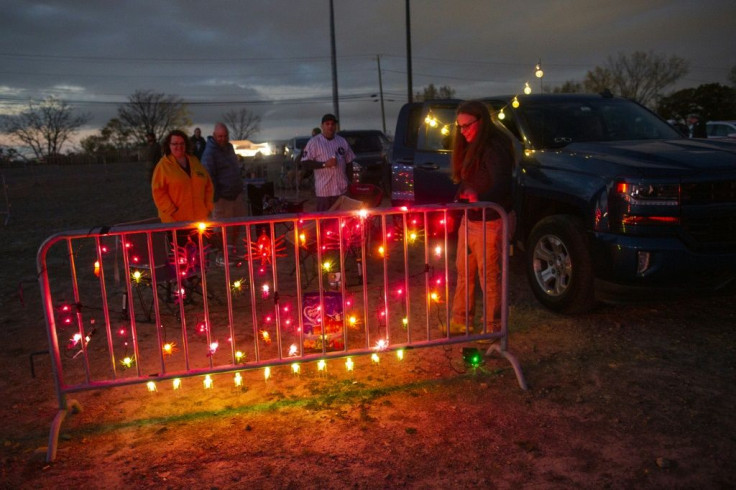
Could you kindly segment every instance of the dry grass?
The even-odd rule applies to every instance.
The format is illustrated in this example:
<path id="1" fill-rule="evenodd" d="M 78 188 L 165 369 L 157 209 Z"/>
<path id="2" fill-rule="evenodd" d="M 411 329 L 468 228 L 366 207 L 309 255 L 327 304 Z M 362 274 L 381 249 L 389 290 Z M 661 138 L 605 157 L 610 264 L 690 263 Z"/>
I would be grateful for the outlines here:
<path id="1" fill-rule="evenodd" d="M 182 392 L 145 393 L 140 386 L 79 394 L 84 411 L 65 420 L 56 463 L 46 465 L 43 450 L 56 406 L 48 356 L 34 355 L 36 378 L 30 377 L 29 356 L 48 347 L 35 276 L 35 253 L 43 239 L 54 232 L 145 218 L 155 214 L 145 182 L 145 169 L 131 165 L 110 165 L 104 172 L 102 167 L 43 168 L 5 170 L 12 205 L 10 226 L 1 229 L 2 307 L 0 373 L 2 452 L 1 486 L 9 488 L 160 488 L 395 488 L 520 488 L 726 488 L 736 486 L 732 457 L 736 450 L 736 393 L 733 387 L 736 371 L 734 295 L 634 305 L 603 305 L 594 312 L 574 318 L 560 317 L 540 308 L 531 297 L 515 258 L 512 265 L 510 350 L 519 358 L 531 390 L 521 391 L 507 362 L 492 357 L 477 371 L 463 372 L 459 347 L 413 351 L 404 363 L 389 361 L 375 367 L 362 358 L 354 375 L 335 368 L 323 377 L 308 369 L 300 378 L 280 370 L 268 384 L 256 372 L 246 375 L 246 389 L 234 389 L 219 382 L 214 391 L 187 384 Z"/>

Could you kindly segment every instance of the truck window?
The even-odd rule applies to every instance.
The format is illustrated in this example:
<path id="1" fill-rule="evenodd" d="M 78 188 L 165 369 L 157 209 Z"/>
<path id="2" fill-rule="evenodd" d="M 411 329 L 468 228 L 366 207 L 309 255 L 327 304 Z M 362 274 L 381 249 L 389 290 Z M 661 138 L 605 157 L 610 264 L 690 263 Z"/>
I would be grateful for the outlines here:
<path id="1" fill-rule="evenodd" d="M 420 124 L 419 138 L 418 143 L 418 149 L 424 151 L 445 151 L 451 149 L 452 139 L 455 121 L 456 109 L 453 107 L 431 107 L 427 112 Z"/>

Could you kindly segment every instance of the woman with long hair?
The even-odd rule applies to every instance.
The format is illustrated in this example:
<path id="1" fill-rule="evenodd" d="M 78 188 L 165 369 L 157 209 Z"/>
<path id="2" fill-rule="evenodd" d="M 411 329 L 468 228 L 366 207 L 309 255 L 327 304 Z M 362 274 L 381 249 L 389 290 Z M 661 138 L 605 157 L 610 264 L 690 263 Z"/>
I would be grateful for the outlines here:
<path id="1" fill-rule="evenodd" d="M 512 173 L 514 161 L 514 147 L 508 134 L 492 121 L 488 106 L 481 101 L 466 101 L 457 110 L 452 159 L 452 180 L 459 184 L 456 200 L 460 202 L 472 202 L 486 201 L 499 204 L 507 211 L 512 210 Z M 502 223 L 497 213 L 491 209 L 486 210 L 484 223 L 482 209 L 469 209 L 458 231 L 458 242 L 456 262 L 458 276 L 452 308 L 450 333 L 466 333 L 466 323 L 469 331 L 473 330 L 475 312 L 475 292 L 476 276 L 480 278 L 480 285 L 483 290 L 487 307 L 487 331 L 499 330 L 500 306 L 499 276 L 502 241 Z"/>

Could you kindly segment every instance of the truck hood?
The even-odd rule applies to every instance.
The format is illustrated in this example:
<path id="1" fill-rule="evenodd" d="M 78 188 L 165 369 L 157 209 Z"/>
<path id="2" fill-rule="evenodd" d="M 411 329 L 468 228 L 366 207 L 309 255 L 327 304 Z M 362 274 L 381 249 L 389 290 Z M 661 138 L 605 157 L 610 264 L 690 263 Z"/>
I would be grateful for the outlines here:
<path id="1" fill-rule="evenodd" d="M 703 170 L 719 170 L 729 173 L 736 172 L 736 143 L 701 140 L 677 139 L 679 140 L 657 140 L 601 142 L 572 143 L 560 151 L 574 158 L 593 159 L 601 163 L 607 163 L 613 166 L 626 167 L 626 172 L 633 172 L 642 175 L 648 174 L 650 170 L 655 171 L 660 175 L 663 170 L 673 174 L 685 175 L 698 173 Z M 615 168 L 609 168 L 614 173 L 618 173 Z"/>

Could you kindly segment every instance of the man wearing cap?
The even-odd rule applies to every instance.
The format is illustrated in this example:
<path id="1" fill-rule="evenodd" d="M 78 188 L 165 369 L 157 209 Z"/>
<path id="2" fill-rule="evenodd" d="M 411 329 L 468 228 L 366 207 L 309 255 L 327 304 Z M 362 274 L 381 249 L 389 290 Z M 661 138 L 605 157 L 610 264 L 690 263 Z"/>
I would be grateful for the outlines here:
<path id="1" fill-rule="evenodd" d="M 336 117 L 332 114 L 326 114 L 322 117 L 321 126 L 321 133 L 314 136 L 309 140 L 302 152 L 300 164 L 302 169 L 312 169 L 314 173 L 316 204 L 316 211 L 327 211 L 337 201 L 338 197 L 346 193 L 349 184 L 347 171 L 352 168 L 352 163 L 355 157 L 354 153 L 345 139 L 336 134 L 338 122 Z"/>

